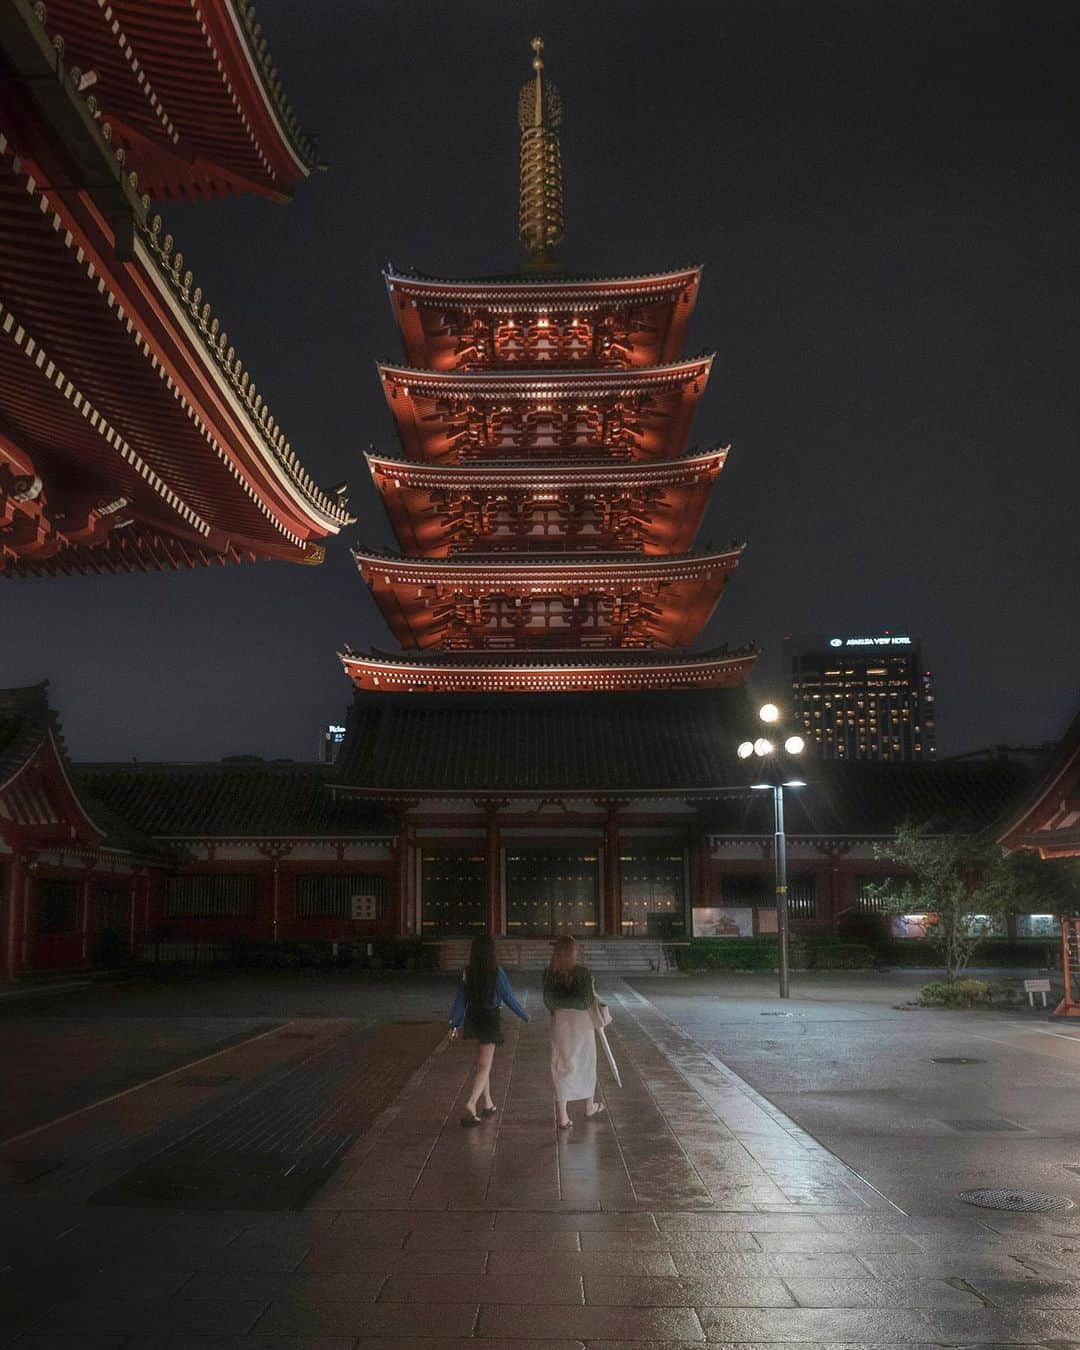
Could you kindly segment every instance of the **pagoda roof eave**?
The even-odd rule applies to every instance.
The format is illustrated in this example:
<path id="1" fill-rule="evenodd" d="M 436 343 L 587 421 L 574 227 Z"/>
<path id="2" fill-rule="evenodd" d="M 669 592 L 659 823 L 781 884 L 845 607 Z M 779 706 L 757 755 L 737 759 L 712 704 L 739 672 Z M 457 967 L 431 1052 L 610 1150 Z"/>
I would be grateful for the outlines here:
<path id="1" fill-rule="evenodd" d="M 553 668 L 571 668 L 584 670 L 602 670 L 629 667 L 735 664 L 757 659 L 759 648 L 749 645 L 740 649 L 721 647 L 698 652 L 674 651 L 667 649 L 603 649 L 592 651 L 582 648 L 519 650 L 404 651 L 400 653 L 387 653 L 375 648 L 370 653 L 338 652 L 339 659 L 346 665 L 360 663 L 386 667 L 444 668 L 448 670 L 486 669 L 497 670 L 541 670 Z"/>
<path id="2" fill-rule="evenodd" d="M 547 459 L 543 460 L 501 458 L 496 461 L 472 461 L 464 463 L 426 463 L 409 460 L 402 454 L 369 451 L 363 453 L 369 469 L 393 474 L 408 486 L 443 485 L 468 482 L 497 484 L 523 478 L 545 483 L 568 480 L 591 484 L 615 481 L 622 483 L 667 483 L 688 470 L 709 468 L 716 463 L 723 465 L 731 449 L 730 444 L 703 451 L 694 449 L 670 460 L 656 461 L 615 461 L 605 457 Z"/>
<path id="3" fill-rule="evenodd" d="M 425 393 L 470 398 L 494 398 L 525 394 L 541 394 L 548 397 L 592 395 L 623 392 L 644 392 L 654 387 L 674 387 L 695 379 L 708 378 L 716 353 L 704 354 L 659 365 L 619 369 L 595 368 L 518 371 L 489 370 L 471 371 L 436 371 L 377 361 L 377 369 L 383 382 L 407 386 L 410 392 L 422 389 Z"/>
<path id="4" fill-rule="evenodd" d="M 531 301 L 547 296 L 571 299 L 593 292 L 607 292 L 617 295 L 644 293 L 662 294 L 673 293 L 700 282 L 703 264 L 694 265 L 665 272 L 623 275 L 565 275 L 557 276 L 511 274 L 478 278 L 442 278 L 418 272 L 399 271 L 388 265 L 382 274 L 389 290 L 400 288 L 436 299 L 444 299 L 459 296 L 466 299 L 526 298 Z"/>
<path id="5" fill-rule="evenodd" d="M 601 578 L 606 573 L 630 574 L 641 579 L 670 576 L 681 572 L 688 576 L 704 574 L 718 567 L 730 568 L 736 566 L 747 546 L 739 543 L 725 550 L 713 552 L 693 552 L 675 555 L 650 555 L 634 553 L 582 553 L 556 555 L 506 554 L 469 554 L 446 558 L 416 558 L 388 552 L 354 549 L 350 552 L 358 567 L 381 573 L 395 572 L 397 578 L 438 583 L 459 578 L 464 581 L 498 578 L 510 582 L 516 573 L 525 581 L 555 574 L 576 578 L 592 575 Z"/>
<path id="6" fill-rule="evenodd" d="M 427 652 L 390 655 L 377 651 L 365 655 L 349 651 L 338 654 L 346 674 L 359 689 L 426 693 L 451 692 L 562 693 L 644 689 L 681 690 L 738 686 L 745 682 L 760 653 L 754 647 L 739 650 L 719 649 L 697 653 L 677 652 L 662 649 L 542 650 Z"/>

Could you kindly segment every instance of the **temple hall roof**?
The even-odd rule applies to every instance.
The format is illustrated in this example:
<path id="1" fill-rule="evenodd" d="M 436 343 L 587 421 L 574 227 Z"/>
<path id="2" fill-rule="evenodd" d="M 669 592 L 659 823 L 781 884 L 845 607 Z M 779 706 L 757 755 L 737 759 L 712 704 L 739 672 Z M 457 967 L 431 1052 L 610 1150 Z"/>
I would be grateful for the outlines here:
<path id="1" fill-rule="evenodd" d="M 20 829 L 33 829 L 38 844 L 81 852 L 127 856 L 154 861 L 172 860 L 173 855 L 75 780 L 58 717 L 49 704 L 47 682 L 38 685 L 0 690 L 0 834 L 12 829 L 17 847 Z"/>
<path id="2" fill-rule="evenodd" d="M 698 694 L 587 694 L 429 695 L 357 693 L 349 715 L 347 733 L 335 765 L 335 782 L 387 797 L 412 793 L 485 794 L 496 792 L 586 795 L 609 791 L 667 794 L 711 789 L 728 781 L 737 728 L 752 715 L 745 692 L 739 688 Z"/>
<path id="3" fill-rule="evenodd" d="M 6 247 L 0 255 L 0 405 L 20 482 L 14 504 L 19 529 L 0 533 L 0 552 L 13 575 L 71 571 L 136 569 L 271 556 L 307 561 L 322 559 L 318 540 L 352 522 L 341 496 L 323 491 L 304 470 L 157 216 L 147 219 L 146 206 L 51 45 L 27 52 L 40 64 L 40 79 L 16 119 L 17 143 L 0 132 L 0 223 Z M 13 506 L 0 481 L 0 523 Z M 0 83 L 0 108 L 13 97 L 12 86 Z"/>
<path id="4" fill-rule="evenodd" d="M 713 799 L 705 809 L 705 828 L 717 835 L 769 835 L 772 826 L 734 749 L 755 719 L 747 690 L 737 688 L 683 693 L 542 694 L 535 696 L 357 694 L 349 716 L 348 732 L 334 769 L 336 784 L 370 797 L 595 796 Z M 903 821 L 927 822 L 943 830 L 984 830 L 1019 798 L 1030 781 L 1030 771 L 1012 761 L 971 764 L 849 764 L 812 759 L 802 766 L 809 787 L 787 793 L 789 833 L 841 837 L 888 835 Z"/>
<path id="5" fill-rule="evenodd" d="M 1053 751 L 1043 773 L 1030 794 L 1002 824 L 996 841 L 1007 850 L 1032 849 L 1045 859 L 1080 858 L 1080 713 L 1078 713 Z"/>
<path id="6" fill-rule="evenodd" d="M 161 840 L 189 841 L 199 839 L 385 837 L 394 834 L 394 826 L 382 811 L 337 800 L 327 788 L 333 769 L 323 764 L 224 761 L 211 763 L 97 763 L 76 765 L 77 782 L 142 831 Z"/>
<path id="7" fill-rule="evenodd" d="M 301 128 L 287 98 L 252 3 L 247 0 L 55 0 L 32 8 L 28 0 L 9 0 L 16 8 L 37 14 L 50 39 L 60 44 L 74 83 L 85 83 L 99 115 L 109 123 L 115 143 L 124 148 L 129 167 L 138 170 L 141 189 L 155 197 L 205 197 L 252 192 L 283 201 L 317 165 L 317 145 Z"/>

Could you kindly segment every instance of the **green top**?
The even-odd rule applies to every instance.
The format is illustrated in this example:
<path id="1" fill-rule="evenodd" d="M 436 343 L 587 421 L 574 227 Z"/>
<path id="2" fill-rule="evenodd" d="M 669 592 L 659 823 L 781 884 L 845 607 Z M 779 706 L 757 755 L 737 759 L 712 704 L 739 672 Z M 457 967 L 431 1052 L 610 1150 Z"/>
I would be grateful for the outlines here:
<path id="1" fill-rule="evenodd" d="M 552 1013 L 560 1009 L 588 1010 L 595 998 L 592 976 L 586 967 L 578 965 L 573 969 L 569 986 L 556 978 L 550 968 L 545 970 L 543 980 L 543 1000 L 546 1008 Z"/>

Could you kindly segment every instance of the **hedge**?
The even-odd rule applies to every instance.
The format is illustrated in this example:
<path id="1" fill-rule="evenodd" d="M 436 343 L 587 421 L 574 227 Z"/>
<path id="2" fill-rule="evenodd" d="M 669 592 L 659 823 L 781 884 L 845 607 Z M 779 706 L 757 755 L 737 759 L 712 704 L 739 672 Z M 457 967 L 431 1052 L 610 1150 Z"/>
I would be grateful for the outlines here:
<path id="1" fill-rule="evenodd" d="M 748 971 L 775 971 L 778 967 L 778 944 L 775 936 L 746 938 L 722 937 L 692 939 L 685 947 L 677 948 L 679 968 L 687 972 L 709 970 Z M 867 944 L 827 939 L 804 939 L 794 936 L 789 940 L 792 968 L 817 970 L 870 969 L 874 964 L 874 953 Z"/>
<path id="2" fill-rule="evenodd" d="M 969 964 L 974 967 L 1023 967 L 1046 968 L 1050 963 L 1055 947 L 1050 939 L 1033 939 L 1011 942 L 1006 939 L 986 939 L 976 949 Z M 944 965 L 940 953 L 930 944 L 921 938 L 878 942 L 875 949 L 877 964 L 888 967 L 911 968 L 938 968 Z"/>

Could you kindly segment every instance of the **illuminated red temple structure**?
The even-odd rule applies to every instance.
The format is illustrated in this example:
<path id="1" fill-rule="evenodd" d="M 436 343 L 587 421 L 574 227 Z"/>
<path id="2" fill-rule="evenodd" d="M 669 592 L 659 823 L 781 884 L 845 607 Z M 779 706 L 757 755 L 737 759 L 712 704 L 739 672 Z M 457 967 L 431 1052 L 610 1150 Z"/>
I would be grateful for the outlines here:
<path id="1" fill-rule="evenodd" d="M 552 933 L 591 938 L 590 964 L 626 969 L 664 968 L 673 943 L 690 936 L 775 932 L 771 820 L 740 774 L 735 748 L 753 722 L 745 685 L 756 650 L 698 646 L 742 549 L 695 545 L 729 450 L 690 446 L 691 422 L 709 376 L 710 358 L 681 355 L 701 276 L 698 267 L 620 279 L 567 276 L 556 259 L 562 228 L 558 98 L 536 49 L 535 74 L 521 92 L 523 265 L 512 277 L 451 282 L 387 271 L 386 282 L 406 358 L 378 368 L 401 447 L 366 457 L 400 551 L 357 550 L 355 560 L 400 649 L 342 656 L 356 689 L 337 762 L 70 763 L 45 687 L 0 690 L 0 971 L 9 979 L 142 957 L 231 959 L 254 944 L 387 943 L 399 950 L 437 942 L 443 962 L 460 962 L 462 938 L 492 931 L 508 967 L 547 962 Z M 249 9 L 238 0 L 53 0 L 47 11 L 12 0 L 0 19 L 0 46 L 9 79 L 1 83 L 0 550 L 10 575 L 191 565 L 250 558 L 318 559 L 321 540 L 349 522 L 341 495 L 315 487 L 269 414 L 146 199 L 251 192 L 282 199 L 315 163 L 288 110 Z M 878 853 L 903 819 L 919 819 L 942 831 L 984 831 L 1031 786 L 1025 764 L 995 760 L 932 764 L 818 763 L 788 807 L 789 906 L 794 933 L 806 938 L 888 930 L 871 884 L 891 869 Z M 1041 941 L 1035 915 L 1009 934 Z"/>
<path id="2" fill-rule="evenodd" d="M 370 453 L 367 461 L 401 550 L 393 555 L 358 549 L 354 558 L 403 654 L 345 654 L 344 667 L 360 690 L 437 693 L 707 689 L 742 685 L 756 657 L 752 650 L 685 653 L 707 625 L 741 556 L 741 545 L 695 552 L 694 541 L 729 448 L 688 449 L 691 421 L 709 378 L 711 356 L 684 357 L 681 351 L 700 282 L 700 267 L 622 279 L 565 276 L 556 253 L 563 227 L 559 93 L 545 76 L 539 38 L 534 44 L 534 76 L 521 91 L 521 236 L 525 252 L 519 276 L 451 282 L 387 270 L 385 280 L 408 364 L 379 364 L 379 375 L 402 449 L 400 455 Z"/>
<path id="3" fill-rule="evenodd" d="M 351 522 L 342 489 L 325 491 L 312 481 L 154 208 L 155 202 L 254 193 L 281 202 L 317 166 L 315 146 L 299 129 L 247 0 L 115 0 L 110 4 L 71 0 L 9 0 L 0 15 L 0 546 L 0 572 L 9 577 L 181 568 L 268 558 L 316 564 L 323 558 L 323 540 Z"/>
<path id="4" fill-rule="evenodd" d="M 997 831 L 997 842 L 1007 852 L 1028 851 L 1056 870 L 1064 883 L 1068 868 L 1073 879 L 1071 887 L 1061 886 L 1062 893 L 1073 896 L 1072 908 L 1055 917 L 1060 926 L 1063 996 L 1055 1015 L 1069 1018 L 1080 1017 L 1080 882 L 1076 879 L 1080 874 L 1080 717 L 1079 713 L 1057 747 L 1034 790 L 1010 815 Z"/>

